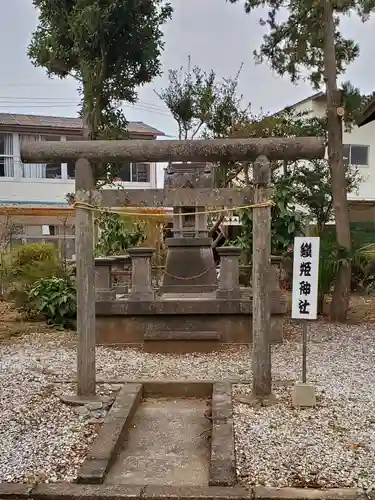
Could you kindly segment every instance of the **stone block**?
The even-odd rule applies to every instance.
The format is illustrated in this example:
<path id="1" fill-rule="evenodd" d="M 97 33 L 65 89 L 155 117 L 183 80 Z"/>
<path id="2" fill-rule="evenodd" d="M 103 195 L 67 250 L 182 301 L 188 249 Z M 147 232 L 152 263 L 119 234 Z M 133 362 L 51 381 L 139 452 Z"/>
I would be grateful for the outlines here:
<path id="1" fill-rule="evenodd" d="M 225 423 L 231 419 L 233 413 L 232 408 L 231 382 L 219 382 L 218 383 L 214 383 L 212 397 L 212 419 L 213 423 L 217 424 L 221 423 Z"/>
<path id="2" fill-rule="evenodd" d="M 102 301 L 115 300 L 116 298 L 116 291 L 111 289 L 96 289 L 95 292 L 96 297 L 96 301 Z"/>
<path id="3" fill-rule="evenodd" d="M 210 469 L 209 472 L 209 486 L 231 486 L 235 485 L 237 481 L 236 474 L 235 460 L 234 437 L 233 422 L 231 418 L 229 421 L 216 423 L 213 421 L 212 427 L 211 444 Z"/>
<path id="4" fill-rule="evenodd" d="M 57 483 L 53 484 L 38 484 L 32 493 L 32 499 L 37 500 L 72 500 L 76 499 L 85 500 L 99 500 L 103 499 L 108 500 L 116 500 L 125 499 L 123 500 L 137 499 L 141 497 L 142 486 L 124 485 L 93 485 L 66 483 Z"/>
<path id="5" fill-rule="evenodd" d="M 154 397 L 171 397 L 175 398 L 186 397 L 201 397 L 203 398 L 210 397 L 212 393 L 213 383 L 212 381 L 182 380 L 184 381 L 168 380 L 161 380 L 143 381 L 143 392 L 145 397 L 149 396 Z"/>
<path id="6" fill-rule="evenodd" d="M 102 484 L 107 473 L 128 430 L 141 399 L 143 392 L 141 384 L 124 384 L 117 396 L 115 401 L 106 417 L 103 425 L 100 430 L 99 434 L 92 445 L 87 455 L 87 457 L 79 472 L 78 478 L 78 482 L 84 484 Z"/>
<path id="7" fill-rule="evenodd" d="M 252 497 L 252 492 L 242 487 L 198 486 L 146 486 L 143 496 L 144 499 L 161 500 L 250 500 Z"/>
<path id="8" fill-rule="evenodd" d="M 289 487 L 281 488 L 256 486 L 254 489 L 254 494 L 253 498 L 256 500 L 364 500 L 365 496 L 361 490 L 352 488 L 336 488 L 324 490 L 311 489 L 307 488 L 295 488 Z"/>
<path id="9" fill-rule="evenodd" d="M 33 485 L 21 483 L 0 483 L 0 498 L 3 499 L 24 498 L 28 498 L 33 488 Z"/>
<path id="10" fill-rule="evenodd" d="M 292 394 L 292 407 L 313 407 L 316 405 L 315 386 L 312 384 L 301 383 L 297 382 L 294 387 Z"/>
<path id="11" fill-rule="evenodd" d="M 109 463 L 108 460 L 97 460 L 86 460 L 80 469 L 78 475 L 77 482 L 80 484 L 102 484 L 109 467 Z"/>
<path id="12" fill-rule="evenodd" d="M 169 341 L 174 340 L 192 340 L 196 341 L 203 340 L 209 340 L 220 341 L 220 334 L 215 331 L 189 331 L 181 330 L 183 331 L 161 330 L 149 329 L 144 336 L 144 341 L 151 340 Z"/>

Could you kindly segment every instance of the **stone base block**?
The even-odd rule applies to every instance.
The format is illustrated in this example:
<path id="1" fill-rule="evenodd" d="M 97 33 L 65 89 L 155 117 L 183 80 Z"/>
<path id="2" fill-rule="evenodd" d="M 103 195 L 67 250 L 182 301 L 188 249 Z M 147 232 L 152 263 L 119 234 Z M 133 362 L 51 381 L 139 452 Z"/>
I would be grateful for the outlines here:
<path id="1" fill-rule="evenodd" d="M 152 291 L 144 292 L 134 292 L 130 293 L 129 297 L 129 301 L 141 302 L 148 301 L 153 301 L 155 298 L 155 293 L 152 289 Z"/>
<path id="2" fill-rule="evenodd" d="M 213 331 L 194 331 L 192 332 L 186 331 L 164 330 L 160 331 L 152 328 L 144 334 L 144 350 L 147 352 L 170 353 L 210 352 L 220 348 L 220 333 Z"/>
<path id="3" fill-rule="evenodd" d="M 117 296 L 118 295 L 125 295 L 129 293 L 129 289 L 128 285 L 124 285 L 118 284 L 120 285 L 116 285 L 114 289 Z"/>
<path id="4" fill-rule="evenodd" d="M 115 300 L 116 298 L 116 291 L 111 289 L 96 289 L 96 300 L 99 301 Z"/>
<path id="5" fill-rule="evenodd" d="M 96 339 L 98 345 L 108 345 L 125 346 L 131 344 L 148 344 L 147 348 L 156 349 L 158 345 L 165 344 L 165 348 L 172 349 L 174 344 L 178 352 L 187 349 L 196 351 L 199 343 L 199 352 L 202 348 L 209 349 L 215 349 L 223 343 L 248 344 L 252 343 L 252 301 L 231 299 L 219 300 L 209 295 L 205 296 L 171 295 L 151 302 L 120 299 L 114 301 L 96 302 Z M 281 293 L 272 292 L 270 297 L 272 301 L 270 339 L 270 343 L 280 343 L 283 339 L 283 325 L 286 306 Z M 214 331 L 216 338 L 211 338 Z M 207 338 L 207 331 L 211 336 Z"/>
<path id="6" fill-rule="evenodd" d="M 144 351 L 149 353 L 172 354 L 201 353 L 205 353 L 219 351 L 221 347 L 220 341 L 210 340 L 184 340 L 162 341 L 156 341 L 150 340 L 143 343 Z"/>
<path id="7" fill-rule="evenodd" d="M 234 300 L 241 299 L 242 295 L 242 291 L 240 289 L 236 290 L 224 290 L 218 289 L 216 292 L 216 298 L 220 300 L 229 300 L 233 299 Z"/>
<path id="8" fill-rule="evenodd" d="M 293 390 L 292 395 L 292 403 L 293 407 L 298 407 L 296 408 L 305 407 L 314 407 L 316 404 L 315 387 L 313 384 L 301 383 L 296 383 Z"/>

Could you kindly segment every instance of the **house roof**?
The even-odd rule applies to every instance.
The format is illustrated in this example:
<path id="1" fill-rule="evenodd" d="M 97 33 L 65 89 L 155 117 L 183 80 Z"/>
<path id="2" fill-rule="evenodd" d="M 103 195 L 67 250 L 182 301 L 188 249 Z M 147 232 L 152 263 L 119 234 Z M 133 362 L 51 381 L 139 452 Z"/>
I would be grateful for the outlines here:
<path id="1" fill-rule="evenodd" d="M 293 108 L 306 102 L 313 100 L 319 99 L 325 96 L 325 93 L 321 91 L 320 91 L 301 100 L 291 105 L 285 107 L 284 109 Z"/>
<path id="2" fill-rule="evenodd" d="M 272 114 L 272 116 L 276 116 L 287 110 L 290 110 L 294 108 L 299 105 L 303 104 L 306 102 L 319 99 L 320 99 L 326 96 L 324 92 L 318 92 L 301 100 L 295 103 L 288 105 L 283 108 Z"/>
<path id="3" fill-rule="evenodd" d="M 5 113 L 0 113 L 0 126 L 3 130 L 6 126 L 13 128 L 54 129 L 61 131 L 64 130 L 78 133 L 83 127 L 82 120 L 79 118 L 36 115 Z M 127 128 L 128 132 L 146 136 L 164 136 L 164 133 L 142 122 L 129 122 Z"/>
<path id="4" fill-rule="evenodd" d="M 357 123 L 358 127 L 364 126 L 365 125 L 375 120 L 375 97 L 369 101 L 369 102 L 365 108 L 360 118 Z"/>

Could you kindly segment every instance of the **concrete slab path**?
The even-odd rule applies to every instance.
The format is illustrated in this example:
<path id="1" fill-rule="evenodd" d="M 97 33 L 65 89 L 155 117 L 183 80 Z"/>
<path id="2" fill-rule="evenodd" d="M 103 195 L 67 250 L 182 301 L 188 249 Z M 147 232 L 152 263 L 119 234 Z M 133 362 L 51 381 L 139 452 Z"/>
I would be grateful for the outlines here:
<path id="1" fill-rule="evenodd" d="M 107 473 L 105 484 L 162 485 L 208 485 L 210 451 L 209 432 L 204 432 L 212 425 L 203 414 L 207 408 L 206 401 L 201 399 L 181 399 L 147 398 L 139 406 L 130 429 L 127 442 L 124 442 L 116 461 Z"/>

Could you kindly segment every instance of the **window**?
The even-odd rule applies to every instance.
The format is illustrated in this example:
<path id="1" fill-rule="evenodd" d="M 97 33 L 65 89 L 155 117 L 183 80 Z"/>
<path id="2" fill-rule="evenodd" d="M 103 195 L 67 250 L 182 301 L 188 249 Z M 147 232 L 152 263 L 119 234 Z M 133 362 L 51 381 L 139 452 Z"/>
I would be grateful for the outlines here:
<path id="1" fill-rule="evenodd" d="M 369 146 L 361 145 L 353 145 L 349 144 L 343 146 L 344 150 L 344 165 L 363 166 L 368 166 Z"/>
<path id="2" fill-rule="evenodd" d="M 122 181 L 127 182 L 131 182 L 131 170 L 130 165 L 129 163 L 118 167 L 117 169 L 115 165 L 114 167 L 117 171 L 117 178 Z"/>
<path id="3" fill-rule="evenodd" d="M 68 179 L 75 179 L 75 161 L 71 161 L 67 163 L 67 175 Z"/>
<path id="4" fill-rule="evenodd" d="M 0 177 L 14 177 L 14 169 L 13 146 L 13 134 L 5 133 L 0 133 Z"/>
<path id="5" fill-rule="evenodd" d="M 56 227 L 57 226 L 51 225 L 42 225 L 41 228 L 41 234 L 45 236 L 54 236 L 57 234 Z"/>
<path id="6" fill-rule="evenodd" d="M 113 165 L 113 169 L 118 173 L 115 180 L 125 182 L 150 183 L 150 164 L 146 163 L 135 163 L 133 164 L 127 163 L 120 165 Z M 68 179 L 75 179 L 75 162 L 67 162 L 67 173 Z"/>
<path id="7" fill-rule="evenodd" d="M 150 183 L 150 164 L 146 163 L 134 163 L 132 164 L 124 164 L 120 169 L 118 173 L 118 179 L 125 182 Z"/>
<path id="8" fill-rule="evenodd" d="M 71 161 L 67 163 L 67 175 L 68 179 L 75 179 L 75 161 Z M 83 136 L 82 138 L 82 135 L 79 135 L 75 136 L 66 136 L 66 141 L 80 141 L 85 140 Z"/>
<path id="9" fill-rule="evenodd" d="M 61 141 L 61 136 L 57 135 L 42 135 L 41 137 L 41 141 Z"/>
<path id="10" fill-rule="evenodd" d="M 24 226 L 19 224 L 15 224 L 13 227 L 13 235 L 23 235 L 25 234 L 25 230 Z"/>
<path id="11" fill-rule="evenodd" d="M 45 164 L 22 164 L 22 176 L 25 178 L 30 178 L 41 179 L 45 178 L 50 179 L 61 179 L 62 171 L 61 167 L 61 163 L 53 162 L 49 162 Z M 46 141 L 57 141 L 61 140 L 61 137 L 57 135 L 44 135 L 46 136 L 20 134 L 20 143 L 24 142 L 37 141 L 41 140 Z"/>
<path id="12" fill-rule="evenodd" d="M 150 165 L 146 163 L 134 163 L 136 164 L 132 164 L 132 182 L 138 182 L 142 183 L 143 182 L 147 183 L 150 182 Z"/>

